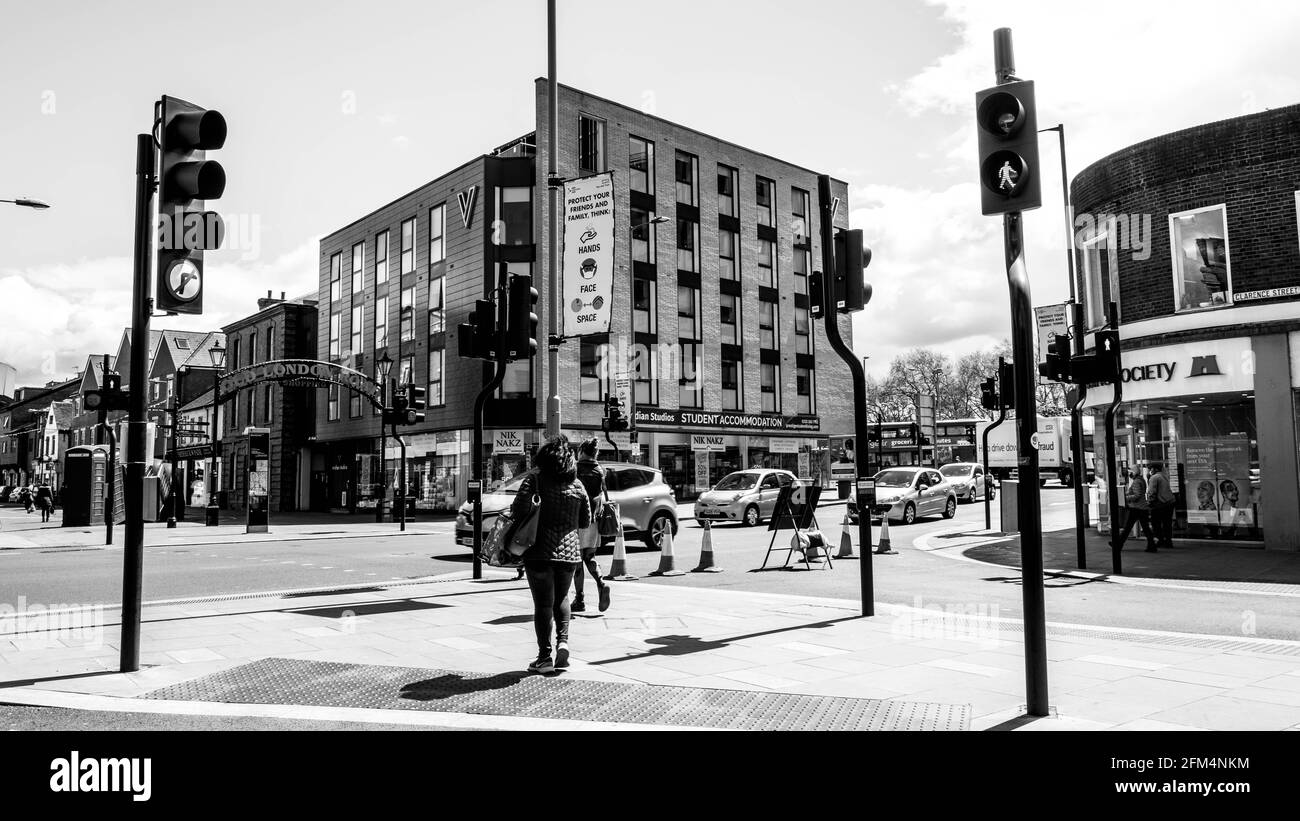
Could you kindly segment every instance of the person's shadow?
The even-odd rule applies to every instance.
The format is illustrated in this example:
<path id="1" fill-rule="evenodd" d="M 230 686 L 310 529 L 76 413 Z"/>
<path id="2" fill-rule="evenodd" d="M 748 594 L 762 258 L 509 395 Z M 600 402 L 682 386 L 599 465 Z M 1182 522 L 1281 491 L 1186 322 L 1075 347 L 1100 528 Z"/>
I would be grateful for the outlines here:
<path id="1" fill-rule="evenodd" d="M 530 677 L 529 673 L 514 671 L 486 676 L 468 676 L 457 673 L 449 673 L 434 678 L 408 683 L 401 688 L 400 698 L 417 701 L 435 701 L 485 692 L 507 689 Z"/>

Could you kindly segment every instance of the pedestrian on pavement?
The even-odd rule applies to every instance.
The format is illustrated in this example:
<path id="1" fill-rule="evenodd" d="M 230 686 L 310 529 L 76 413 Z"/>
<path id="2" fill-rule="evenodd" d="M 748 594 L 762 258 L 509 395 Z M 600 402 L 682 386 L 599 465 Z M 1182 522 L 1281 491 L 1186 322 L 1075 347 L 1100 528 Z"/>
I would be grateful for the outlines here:
<path id="1" fill-rule="evenodd" d="M 518 522 L 528 515 L 535 495 L 540 499 L 536 540 L 523 556 L 526 574 L 534 605 L 534 622 L 539 651 L 537 659 L 527 667 L 531 671 L 548 674 L 569 666 L 569 631 L 570 613 L 568 594 L 581 559 L 580 531 L 591 523 L 590 502 L 582 484 L 577 480 L 575 459 L 568 438 L 561 435 L 549 440 L 540 448 L 536 458 L 538 472 L 527 477 L 521 486 L 512 505 L 512 513 Z M 552 627 L 555 632 L 555 655 L 552 656 Z"/>
<path id="2" fill-rule="evenodd" d="M 597 461 L 598 441 L 594 436 L 582 442 L 578 450 L 577 476 L 589 497 L 591 508 L 591 520 L 589 525 L 580 532 L 580 540 L 582 551 L 582 562 L 597 584 L 599 599 L 598 608 L 600 612 L 606 611 L 610 604 L 610 586 L 602 578 L 596 556 L 602 540 L 595 515 L 602 505 L 606 490 L 604 470 Z M 574 578 L 575 595 L 570 612 L 585 612 L 584 585 L 584 574 L 580 567 Z"/>
<path id="3" fill-rule="evenodd" d="M 35 495 L 35 504 L 40 509 L 42 517 L 42 522 L 48 522 L 52 513 L 54 505 L 52 488 L 47 484 L 41 484 L 38 488 Z"/>
<path id="4" fill-rule="evenodd" d="M 1176 497 L 1164 472 L 1164 463 L 1154 462 L 1149 466 L 1150 474 L 1146 496 L 1147 501 L 1150 507 L 1152 524 L 1156 542 L 1155 547 L 1148 548 L 1149 552 L 1155 552 L 1158 547 L 1172 548 L 1172 524 L 1175 508 Z"/>
<path id="5" fill-rule="evenodd" d="M 1147 539 L 1147 552 L 1156 552 L 1156 544 L 1150 522 L 1150 507 L 1146 498 L 1147 486 L 1139 470 L 1134 471 L 1124 468 L 1124 474 L 1128 480 L 1125 489 L 1125 498 L 1127 509 L 1126 520 L 1122 530 L 1110 546 L 1122 549 L 1134 526 L 1140 524 L 1142 531 Z"/>
<path id="6" fill-rule="evenodd" d="M 19 491 L 18 496 L 19 503 L 24 507 L 27 514 L 31 514 L 33 507 L 33 495 L 31 489 L 24 485 Z"/>

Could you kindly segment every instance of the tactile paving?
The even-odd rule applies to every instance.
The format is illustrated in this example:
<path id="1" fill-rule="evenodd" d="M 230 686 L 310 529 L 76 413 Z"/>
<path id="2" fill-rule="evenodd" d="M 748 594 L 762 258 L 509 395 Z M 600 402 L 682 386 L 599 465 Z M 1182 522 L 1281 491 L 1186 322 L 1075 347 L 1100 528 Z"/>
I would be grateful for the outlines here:
<path id="1" fill-rule="evenodd" d="M 552 719 L 743 730 L 797 731 L 926 730 L 969 730 L 969 706 L 772 692 L 665 686 L 541 676 L 518 671 L 492 674 L 279 658 L 266 658 L 154 691 L 140 697 L 148 699 L 432 711 Z"/>

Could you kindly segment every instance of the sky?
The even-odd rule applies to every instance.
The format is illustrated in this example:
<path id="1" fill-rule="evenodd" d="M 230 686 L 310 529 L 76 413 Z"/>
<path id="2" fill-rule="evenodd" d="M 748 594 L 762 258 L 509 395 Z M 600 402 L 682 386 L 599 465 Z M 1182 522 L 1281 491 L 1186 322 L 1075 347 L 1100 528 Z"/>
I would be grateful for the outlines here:
<path id="1" fill-rule="evenodd" d="M 218 156 L 229 178 L 225 196 L 210 205 L 229 220 L 227 247 L 207 255 L 204 316 L 154 320 L 154 326 L 208 331 L 252 312 L 267 290 L 293 297 L 315 292 L 319 237 L 533 128 L 533 79 L 546 73 L 545 0 L 500 0 L 490 5 L 425 0 L 278 2 L 228 0 L 210 10 L 170 3 L 58 1 L 7 8 L 0 38 L 0 200 L 29 195 L 53 204 L 43 212 L 0 203 L 0 360 L 18 368 L 18 385 L 71 377 L 88 355 L 115 351 L 130 314 L 135 135 L 149 128 L 154 100 L 168 93 L 223 112 L 230 137 Z M 973 103 L 975 92 L 993 84 L 992 31 L 1013 28 L 1019 77 L 1036 81 L 1040 128 L 1065 123 L 1070 176 L 1129 144 L 1180 129 L 1300 101 L 1294 46 L 1300 39 L 1300 4 L 1247 0 L 1232 3 L 1095 0 L 1087 4 L 1010 0 L 808 0 L 798 3 L 730 0 L 662 0 L 650 5 L 616 0 L 558 0 L 558 77 L 561 82 L 848 181 L 851 226 L 863 229 L 872 251 L 873 302 L 855 321 L 854 346 L 879 378 L 896 355 L 914 346 L 934 347 L 953 356 L 990 348 L 1010 333 L 1000 219 L 980 215 Z M 1027 257 L 1035 304 L 1061 303 L 1069 294 L 1057 135 L 1040 140 L 1044 207 L 1025 216 Z"/>

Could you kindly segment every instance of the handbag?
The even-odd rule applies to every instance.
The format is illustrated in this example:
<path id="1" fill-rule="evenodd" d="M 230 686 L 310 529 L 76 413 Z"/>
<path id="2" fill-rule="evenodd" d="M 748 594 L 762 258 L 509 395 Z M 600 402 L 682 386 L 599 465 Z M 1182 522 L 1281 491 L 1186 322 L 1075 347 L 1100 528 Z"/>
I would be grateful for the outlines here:
<path id="1" fill-rule="evenodd" d="M 595 516 L 598 533 L 603 538 L 617 536 L 622 529 L 620 511 L 617 503 L 611 500 L 606 489 L 604 499 L 600 504 Z"/>
<path id="2" fill-rule="evenodd" d="M 541 506 L 541 499 L 534 490 L 529 511 L 522 516 L 515 525 L 506 542 L 506 550 L 514 556 L 521 556 L 536 543 Z"/>
<path id="3" fill-rule="evenodd" d="M 516 555 L 509 550 L 511 535 L 515 528 L 515 522 L 511 513 L 507 510 L 499 514 L 493 527 L 484 539 L 482 543 L 479 556 L 480 560 L 492 567 L 506 567 L 517 566 L 522 563 L 522 555 Z"/>

